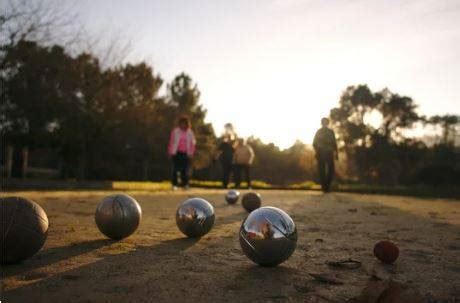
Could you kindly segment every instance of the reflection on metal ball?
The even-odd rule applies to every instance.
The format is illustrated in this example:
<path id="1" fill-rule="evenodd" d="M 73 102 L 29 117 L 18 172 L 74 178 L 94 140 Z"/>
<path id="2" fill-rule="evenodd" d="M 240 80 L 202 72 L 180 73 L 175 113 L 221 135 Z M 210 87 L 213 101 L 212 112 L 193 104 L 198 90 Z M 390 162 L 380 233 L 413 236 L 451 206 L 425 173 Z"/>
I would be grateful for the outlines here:
<path id="1" fill-rule="evenodd" d="M 235 204 L 238 200 L 240 195 L 239 191 L 235 190 L 229 190 L 226 195 L 225 198 L 228 204 Z"/>
<path id="2" fill-rule="evenodd" d="M 178 227 L 186 236 L 191 237 L 200 237 L 208 233 L 212 228 L 214 224 L 215 218 L 214 209 L 212 205 L 204 199 L 198 198 L 192 198 L 185 201 L 181 204 L 177 210 L 176 215 L 176 222 Z"/>
<path id="3" fill-rule="evenodd" d="M 297 241 L 297 232 L 295 224 L 291 217 L 281 209 L 273 207 L 262 207 L 249 214 L 242 224 L 239 235 L 239 240 L 243 251 L 248 258 L 259 265 L 266 266 L 275 266 L 283 262 L 289 258 L 295 250 Z"/>
<path id="4" fill-rule="evenodd" d="M 251 212 L 261 206 L 261 195 L 255 192 L 250 192 L 245 194 L 244 194 L 242 198 L 242 205 L 246 210 L 247 212 Z"/>
<path id="5" fill-rule="evenodd" d="M 117 194 L 105 197 L 96 209 L 95 218 L 96 223 L 99 229 L 103 234 L 112 239 L 117 240 L 125 238 L 134 233 L 140 224 L 142 213 L 141 207 L 135 199 L 125 194 Z"/>
<path id="6" fill-rule="evenodd" d="M 19 197 L 6 197 L 0 199 L 0 212 L 1 216 L 0 227 L 0 257 L 1 263 L 16 263 L 29 258 L 39 251 L 45 242 L 49 225 L 48 217 L 43 209 L 36 203 L 27 199 Z"/>

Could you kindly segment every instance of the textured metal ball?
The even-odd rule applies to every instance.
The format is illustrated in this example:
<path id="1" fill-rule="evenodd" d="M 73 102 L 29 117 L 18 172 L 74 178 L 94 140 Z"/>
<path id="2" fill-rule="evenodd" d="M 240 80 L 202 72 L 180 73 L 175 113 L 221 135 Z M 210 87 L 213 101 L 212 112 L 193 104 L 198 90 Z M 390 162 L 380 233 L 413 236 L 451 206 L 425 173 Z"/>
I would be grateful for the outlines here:
<path id="1" fill-rule="evenodd" d="M 141 207 L 135 199 L 125 194 L 118 194 L 114 195 L 111 195 L 104 198 L 97 207 L 95 215 L 95 220 L 98 227 L 101 232 L 108 237 L 115 240 L 119 240 L 127 237 L 134 233 L 140 224 L 142 213 Z"/>
<path id="2" fill-rule="evenodd" d="M 27 199 L 19 197 L 6 197 L 0 199 L 0 212 L 1 216 L 0 229 L 0 258 L 2 263 L 16 263 L 31 257 L 41 249 L 46 240 L 49 223 L 48 218 L 44 210 L 36 203 Z"/>
<path id="3" fill-rule="evenodd" d="M 239 240 L 243 251 L 248 258 L 259 265 L 266 266 L 275 266 L 283 262 L 289 258 L 295 250 L 297 241 L 297 232 L 295 224 L 291 217 L 281 209 L 273 207 L 262 207 L 251 212 L 241 225 L 239 236 Z"/>
<path id="4" fill-rule="evenodd" d="M 212 228 L 214 224 L 215 218 L 214 208 L 210 203 L 203 199 L 199 198 L 192 198 L 183 202 L 178 208 L 176 214 L 176 222 L 178 227 L 186 236 L 191 237 L 200 237 L 208 233 Z"/>
<path id="5" fill-rule="evenodd" d="M 260 194 L 254 192 L 250 192 L 245 194 L 244 194 L 242 198 L 242 206 L 247 210 L 245 211 L 251 212 L 261 206 L 261 198 Z"/>
<path id="6" fill-rule="evenodd" d="M 228 204 L 235 204 L 238 200 L 240 195 L 239 191 L 235 190 L 229 190 L 226 195 L 225 198 Z"/>

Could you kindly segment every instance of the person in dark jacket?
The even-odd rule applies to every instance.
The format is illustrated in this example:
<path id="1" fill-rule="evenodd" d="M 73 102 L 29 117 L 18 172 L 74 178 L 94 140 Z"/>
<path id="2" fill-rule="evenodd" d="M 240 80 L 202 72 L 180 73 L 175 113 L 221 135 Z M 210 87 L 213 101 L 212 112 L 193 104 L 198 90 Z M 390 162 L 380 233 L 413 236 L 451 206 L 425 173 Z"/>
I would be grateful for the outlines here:
<path id="1" fill-rule="evenodd" d="M 334 131 L 328 127 L 329 125 L 329 118 L 322 118 L 321 122 L 322 126 L 315 134 L 313 142 L 313 146 L 315 151 L 322 190 L 325 192 L 329 192 L 330 188 L 335 172 L 334 158 L 338 160 L 338 152 L 336 140 Z"/>
<path id="2" fill-rule="evenodd" d="M 222 184 L 224 188 L 228 188 L 228 186 L 230 181 L 231 173 L 233 169 L 233 162 L 234 148 L 236 137 L 233 127 L 231 123 L 227 123 L 224 127 L 225 130 L 222 136 L 221 141 L 218 147 L 219 155 L 218 157 L 221 163 L 223 175 L 222 173 Z"/>

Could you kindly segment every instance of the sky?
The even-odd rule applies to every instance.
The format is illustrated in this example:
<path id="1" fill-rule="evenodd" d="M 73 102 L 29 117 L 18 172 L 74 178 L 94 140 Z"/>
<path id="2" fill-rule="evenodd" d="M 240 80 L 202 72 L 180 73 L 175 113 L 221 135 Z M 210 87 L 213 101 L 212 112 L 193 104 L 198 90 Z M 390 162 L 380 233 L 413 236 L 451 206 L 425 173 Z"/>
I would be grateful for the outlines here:
<path id="1" fill-rule="evenodd" d="M 226 122 L 232 122 L 240 136 L 254 135 L 266 142 L 272 142 L 285 149 L 298 140 L 310 143 L 322 117 L 328 115 L 330 109 L 336 106 L 342 91 L 349 85 L 366 84 L 375 91 L 388 87 L 393 92 L 412 97 L 419 106 L 419 113 L 429 115 L 460 112 L 460 1 L 426 0 L 384 0 L 380 1 L 326 0 L 182 0 L 145 1 L 81 0 L 75 3 L 74 8 L 86 30 L 93 33 L 103 33 L 104 37 L 122 37 L 131 41 L 131 50 L 126 60 L 131 62 L 148 61 L 167 83 L 182 71 L 191 75 L 201 91 L 201 102 L 208 111 L 207 120 L 212 123 L 218 136 Z"/>

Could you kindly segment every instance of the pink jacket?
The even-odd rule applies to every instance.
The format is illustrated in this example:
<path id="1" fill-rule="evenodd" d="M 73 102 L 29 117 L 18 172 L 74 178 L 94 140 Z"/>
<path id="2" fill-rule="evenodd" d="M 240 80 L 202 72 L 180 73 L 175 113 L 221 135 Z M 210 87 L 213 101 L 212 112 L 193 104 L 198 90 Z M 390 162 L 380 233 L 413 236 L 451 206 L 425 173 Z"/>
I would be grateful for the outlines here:
<path id="1" fill-rule="evenodd" d="M 193 156 L 195 152 L 196 141 L 192 130 L 190 129 L 189 129 L 185 131 L 181 130 L 178 126 L 172 130 L 168 146 L 168 153 L 170 156 L 174 156 L 177 152 L 179 147 L 179 143 L 182 135 L 186 135 L 186 152 L 189 157 Z"/>

